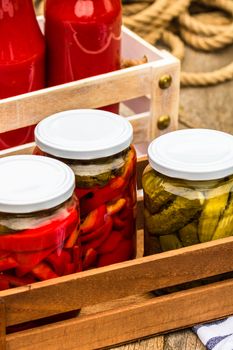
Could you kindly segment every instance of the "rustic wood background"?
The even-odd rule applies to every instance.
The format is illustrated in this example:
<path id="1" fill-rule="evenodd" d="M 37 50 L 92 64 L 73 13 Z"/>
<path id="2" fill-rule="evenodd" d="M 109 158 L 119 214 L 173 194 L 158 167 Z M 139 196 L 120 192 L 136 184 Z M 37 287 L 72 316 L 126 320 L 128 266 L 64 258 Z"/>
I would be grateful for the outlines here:
<path id="1" fill-rule="evenodd" d="M 233 134 L 233 81 L 216 86 L 204 88 L 185 88 L 181 90 L 180 111 L 179 124 L 180 128 L 207 128 L 216 129 L 228 132 Z M 170 334 L 158 336 L 128 344 L 116 347 L 115 349 L 122 350 L 203 350 L 205 348 L 191 330 L 186 330 L 177 332 Z M 187 47 L 185 60 L 182 65 L 182 69 L 186 71 L 209 71 L 220 67 L 232 61 L 233 53 L 233 45 L 223 50 L 210 54 L 200 52 L 196 52 Z M 36 9 L 39 15 L 43 12 L 43 5 L 41 0 L 35 0 Z"/>

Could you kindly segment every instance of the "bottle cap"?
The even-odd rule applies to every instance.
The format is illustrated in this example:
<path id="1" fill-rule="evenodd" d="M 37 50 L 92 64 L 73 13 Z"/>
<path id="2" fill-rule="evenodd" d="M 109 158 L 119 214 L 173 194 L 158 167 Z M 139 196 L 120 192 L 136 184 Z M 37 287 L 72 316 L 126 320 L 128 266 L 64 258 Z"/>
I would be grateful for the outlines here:
<path id="1" fill-rule="evenodd" d="M 233 136 L 223 132 L 207 129 L 185 129 L 168 133 L 155 139 L 149 146 L 148 151 L 149 162 L 153 169 L 167 176 L 181 179 L 192 180 L 212 180 L 222 178 L 233 174 Z"/>
<path id="2" fill-rule="evenodd" d="M 55 114 L 41 121 L 37 126 L 35 130 L 35 138 L 37 146 L 43 151 L 51 155 L 67 159 L 74 159 L 81 160 L 96 159 L 113 155 L 118 153 L 129 147 L 133 138 L 133 130 L 129 121 L 125 118 L 109 112 L 92 109 L 80 109 L 67 111 Z"/>
<path id="3" fill-rule="evenodd" d="M 31 155 L 19 155 L 17 156 L 11 156 L 0 159 L 0 212 L 15 213 L 30 213 L 55 207 L 61 204 L 70 198 L 73 193 L 75 185 L 75 178 L 73 172 L 68 166 L 61 162 L 51 158 Z"/>

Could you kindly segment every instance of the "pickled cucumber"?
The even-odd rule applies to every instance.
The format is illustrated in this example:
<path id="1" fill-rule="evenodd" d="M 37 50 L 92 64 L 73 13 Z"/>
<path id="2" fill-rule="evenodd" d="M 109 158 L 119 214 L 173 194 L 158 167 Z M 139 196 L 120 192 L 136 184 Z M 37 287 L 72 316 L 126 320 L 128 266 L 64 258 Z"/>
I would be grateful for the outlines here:
<path id="1" fill-rule="evenodd" d="M 160 244 L 163 251 L 167 251 L 180 248 L 182 247 L 182 244 L 178 238 L 175 234 L 167 234 L 169 235 L 161 236 L 159 238 Z"/>
<path id="2" fill-rule="evenodd" d="M 112 172 L 111 171 L 93 176 L 83 176 L 75 175 L 76 183 L 77 186 L 83 188 L 89 188 L 97 186 L 103 187 L 104 186 L 110 181 L 113 176 Z"/>
<path id="3" fill-rule="evenodd" d="M 214 234 L 212 238 L 212 240 L 214 240 L 231 236 L 233 235 L 233 197 L 232 192 L 227 206 L 218 224 Z"/>
<path id="4" fill-rule="evenodd" d="M 183 245 L 184 246 L 188 246 L 199 243 L 198 234 L 198 221 L 196 220 L 194 220 L 187 225 L 183 227 L 183 228 L 179 230 L 179 237 Z"/>
<path id="5" fill-rule="evenodd" d="M 145 225 L 148 230 L 151 234 L 161 235 L 165 235 L 179 230 L 183 227 L 188 224 L 191 219 L 201 210 L 203 202 L 202 196 L 199 196 L 197 192 L 195 192 L 197 198 L 192 200 L 183 197 L 177 196 L 173 202 L 166 208 L 160 212 L 152 215 L 147 209 L 144 209 L 145 219 Z"/>
<path id="6" fill-rule="evenodd" d="M 206 242 L 212 240 L 212 238 L 218 225 L 219 219 L 223 213 L 227 205 L 230 190 L 232 187 L 232 182 L 229 182 L 212 190 L 208 192 L 208 197 L 205 202 L 199 221 L 198 229 L 198 233 L 200 242 Z"/>
<path id="7" fill-rule="evenodd" d="M 159 211 L 161 207 L 162 207 L 168 202 L 174 199 L 175 197 L 176 196 L 172 193 L 165 191 L 163 184 L 163 179 L 157 176 L 156 175 L 155 171 L 152 170 L 143 175 L 142 182 L 143 187 L 144 191 L 144 200 L 146 208 L 153 214 Z"/>
<path id="8" fill-rule="evenodd" d="M 156 253 L 160 253 L 161 252 L 161 248 L 159 239 L 158 237 L 154 235 L 150 235 L 149 233 L 145 231 L 144 242 L 144 255 L 151 255 Z"/>

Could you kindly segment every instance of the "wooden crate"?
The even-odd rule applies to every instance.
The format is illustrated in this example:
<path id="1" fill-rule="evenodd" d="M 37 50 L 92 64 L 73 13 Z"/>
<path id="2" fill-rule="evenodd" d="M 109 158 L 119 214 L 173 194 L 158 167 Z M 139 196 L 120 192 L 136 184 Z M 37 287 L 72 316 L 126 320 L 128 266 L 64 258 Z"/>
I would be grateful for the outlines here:
<path id="1" fill-rule="evenodd" d="M 233 313 L 232 295 L 233 291 L 233 279 L 226 280 L 159 296 L 147 292 L 181 284 L 232 271 L 233 267 L 232 253 L 233 247 L 233 237 L 216 241 L 140 258 L 130 261 L 91 270 L 35 284 L 0 292 L 0 350 L 45 350 L 97 349 L 160 333 L 182 328 L 229 315 Z M 142 233 L 142 200 L 139 189 L 138 196 L 138 227 L 139 249 Z M 140 158 L 137 165 L 139 175 L 147 162 L 145 158 Z M 23 329 L 18 325 L 30 321 Z M 52 319 L 47 317 L 57 315 Z M 32 320 L 39 320 L 33 324 Z M 77 310 L 81 309 L 79 316 Z M 8 331 L 6 335 L 6 326 Z"/>
<path id="2" fill-rule="evenodd" d="M 83 108 L 96 108 L 115 103 L 122 102 L 123 108 L 123 112 L 127 111 L 127 116 L 134 128 L 134 144 L 139 144 L 148 142 L 156 136 L 165 132 L 173 130 L 177 128 L 179 102 L 180 68 L 180 62 L 168 52 L 159 50 L 147 43 L 138 36 L 123 26 L 122 35 L 122 57 L 130 59 L 134 58 L 139 59 L 145 55 L 148 59 L 148 63 L 117 71 L 50 88 L 6 99 L 0 100 L 0 132 L 3 132 L 35 124 L 44 118 L 54 113 L 70 109 Z M 170 75 L 172 79 L 171 87 L 165 89 L 159 88 L 159 81 L 165 75 Z M 170 116 L 170 124 L 165 130 L 159 130 L 157 124 L 160 118 L 164 116 Z M 43 17 L 38 17 L 39 23 L 43 32 Z M 13 152 L 18 152 L 22 147 L 11 150 Z M 10 152 L 0 152 L 0 156 Z M 25 153 L 24 146 L 22 152 Z"/>
<path id="3" fill-rule="evenodd" d="M 106 267 L 91 270 L 23 287 L 0 292 L 0 350 L 45 350 L 95 349 L 113 345 L 158 333 L 165 332 L 233 314 L 232 294 L 233 290 L 233 280 L 230 279 L 163 295 L 158 297 L 148 292 L 233 271 L 232 253 L 233 238 L 221 240 L 197 245 L 147 257 L 139 257 L 134 260 Z M 0 132 L 36 123 L 52 113 L 73 108 L 92 108 L 123 101 L 133 111 L 133 115 L 128 117 L 134 128 L 136 144 L 147 142 L 160 133 L 175 129 L 177 125 L 179 86 L 179 62 L 169 54 L 155 49 L 124 28 L 123 33 L 123 57 L 140 57 L 145 53 L 151 62 L 139 66 L 28 94 L 0 101 Z M 137 218 L 139 250 L 142 251 L 142 197 L 140 187 L 141 173 L 147 162 L 144 157 L 138 157 L 138 214 Z M 34 144 L 0 152 L 1 157 L 11 154 L 21 154 L 30 153 Z M 158 118 L 163 115 L 170 115 L 172 124 L 165 130 L 161 132 L 157 126 Z M 159 87 L 159 80 L 165 74 L 169 74 L 173 77 L 171 87 L 164 90 Z M 78 309 L 82 311 L 77 317 Z"/>

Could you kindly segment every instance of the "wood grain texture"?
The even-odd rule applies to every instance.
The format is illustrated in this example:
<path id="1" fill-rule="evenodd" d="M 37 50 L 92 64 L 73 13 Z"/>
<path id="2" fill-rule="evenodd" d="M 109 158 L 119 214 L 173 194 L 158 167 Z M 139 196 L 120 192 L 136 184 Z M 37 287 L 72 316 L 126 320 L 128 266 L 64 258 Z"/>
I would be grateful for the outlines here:
<path id="1" fill-rule="evenodd" d="M 229 280 L 210 285 L 179 292 L 164 296 L 158 297 L 129 306 L 123 306 L 106 311 L 97 313 L 93 315 L 81 317 L 51 325 L 17 333 L 6 337 L 7 347 L 8 350 L 38 350 L 42 348 L 48 350 L 70 350 L 75 349 L 90 350 L 104 347 L 157 333 L 167 332 L 167 331 L 193 325 L 205 321 L 211 320 L 229 315 L 233 312 L 232 296 L 233 290 L 233 280 Z"/>
<path id="2" fill-rule="evenodd" d="M 149 64 L 139 66 L 101 75 L 102 76 L 93 77 L 70 83 L 14 97 L 0 101 L 0 132 L 8 131 L 13 129 L 35 124 L 44 118 L 52 114 L 66 110 L 80 108 L 97 108 L 106 105 L 149 94 L 151 89 L 151 68 Z"/>
<path id="3" fill-rule="evenodd" d="M 5 350 L 6 348 L 6 313 L 5 304 L 3 300 L 1 298 L 0 300 L 0 350 Z"/>
<path id="4" fill-rule="evenodd" d="M 116 348 L 119 350 L 164 350 L 164 336 L 158 336 L 153 338 L 148 339 L 140 340 L 134 343 L 127 344 Z"/>
<path id="5" fill-rule="evenodd" d="M 233 237 L 197 245 L 146 257 L 101 268 L 91 270 L 23 287 L 12 290 L 0 292 L 0 296 L 5 301 L 7 309 L 7 325 L 12 325 L 56 314 L 79 309 L 83 307 L 142 293 L 200 279 L 233 270 L 232 252 L 233 248 Z M 215 255 L 215 259 L 211 258 Z"/>
<path id="6" fill-rule="evenodd" d="M 168 132 L 176 130 L 178 127 L 178 123 L 177 112 L 179 108 L 179 100 L 180 72 L 180 67 L 181 66 L 177 67 L 177 62 L 173 62 L 175 63 L 169 67 L 164 66 L 163 71 L 161 66 L 161 70 L 154 69 L 152 73 L 153 74 L 152 79 L 151 107 L 151 120 L 148 138 L 149 140 L 153 140 L 158 134 L 158 128 L 157 123 L 160 116 L 167 115 L 169 116 L 171 121 L 169 127 L 159 132 L 160 135 Z M 164 90 L 159 88 L 159 80 L 164 74 L 169 74 L 172 78 L 172 83 L 169 88 Z"/>
<path id="7" fill-rule="evenodd" d="M 171 350 L 176 349 L 183 350 L 187 349 L 188 350 L 204 350 L 205 348 L 198 338 L 197 337 L 193 332 L 189 330 L 184 330 L 186 331 L 182 331 L 169 334 L 171 335 L 166 335 L 164 338 L 164 346 L 162 350 Z"/>

